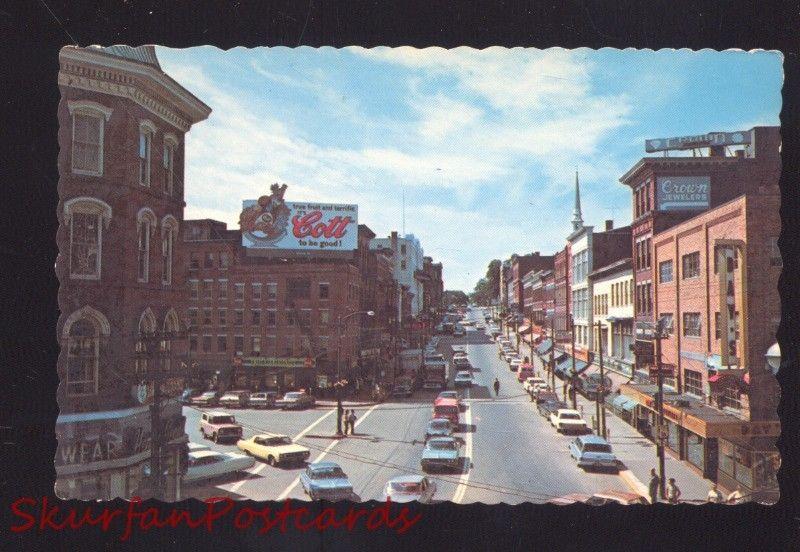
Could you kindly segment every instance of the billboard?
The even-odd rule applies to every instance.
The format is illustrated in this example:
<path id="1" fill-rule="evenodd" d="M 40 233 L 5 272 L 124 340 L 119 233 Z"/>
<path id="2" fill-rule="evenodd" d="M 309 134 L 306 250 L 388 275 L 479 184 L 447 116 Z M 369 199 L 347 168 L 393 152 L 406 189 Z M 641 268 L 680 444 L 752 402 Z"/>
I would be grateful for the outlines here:
<path id="1" fill-rule="evenodd" d="M 649 153 L 660 151 L 690 149 L 715 146 L 744 145 L 751 143 L 751 131 L 737 131 L 735 132 L 715 132 L 699 135 L 645 140 L 645 151 Z"/>
<path id="2" fill-rule="evenodd" d="M 239 222 L 242 234 L 242 245 L 247 248 L 280 250 L 333 251 L 357 250 L 358 218 L 358 205 L 309 202 L 288 202 L 283 199 L 287 186 L 274 184 L 271 188 L 271 194 L 262 196 L 256 200 L 244 200 Z"/>
<path id="3" fill-rule="evenodd" d="M 710 202 L 710 176 L 658 176 L 656 180 L 656 201 L 657 209 L 661 211 L 702 209 L 708 209 Z"/>

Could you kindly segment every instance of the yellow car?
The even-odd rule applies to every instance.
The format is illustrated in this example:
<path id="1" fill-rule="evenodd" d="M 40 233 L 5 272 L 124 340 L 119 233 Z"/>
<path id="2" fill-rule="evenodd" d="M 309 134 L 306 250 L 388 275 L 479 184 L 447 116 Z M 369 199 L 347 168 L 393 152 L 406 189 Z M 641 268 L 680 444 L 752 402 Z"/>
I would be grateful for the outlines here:
<path id="1" fill-rule="evenodd" d="M 303 464 L 310 457 L 310 450 L 293 442 L 289 436 L 278 434 L 265 433 L 257 435 L 247 439 L 242 439 L 237 442 L 237 447 L 246 454 L 266 461 L 270 466 L 282 465 Z"/>

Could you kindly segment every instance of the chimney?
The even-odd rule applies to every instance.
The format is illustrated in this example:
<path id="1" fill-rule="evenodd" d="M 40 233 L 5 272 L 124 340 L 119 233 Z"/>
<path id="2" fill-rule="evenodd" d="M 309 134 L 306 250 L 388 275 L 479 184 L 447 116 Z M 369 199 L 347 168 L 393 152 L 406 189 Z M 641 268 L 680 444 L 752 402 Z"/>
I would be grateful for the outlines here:
<path id="1" fill-rule="evenodd" d="M 396 253 L 398 249 L 398 232 L 396 231 L 392 231 L 390 237 L 390 242 L 392 251 Z"/>
<path id="2" fill-rule="evenodd" d="M 613 229 L 613 220 L 610 219 L 605 221 L 605 231 L 609 231 Z"/>

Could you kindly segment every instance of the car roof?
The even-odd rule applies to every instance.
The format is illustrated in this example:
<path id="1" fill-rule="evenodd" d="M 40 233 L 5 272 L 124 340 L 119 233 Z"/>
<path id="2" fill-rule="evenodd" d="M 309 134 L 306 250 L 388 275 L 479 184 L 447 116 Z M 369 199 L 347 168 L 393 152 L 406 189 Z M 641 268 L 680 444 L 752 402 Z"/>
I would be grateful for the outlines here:
<path id="1" fill-rule="evenodd" d="M 201 450 L 197 451 L 192 451 L 188 453 L 188 456 L 194 459 L 213 456 L 224 455 L 225 453 L 217 451 L 211 450 Z"/>
<path id="2" fill-rule="evenodd" d="M 580 416 L 580 412 L 578 410 L 570 409 L 563 409 L 563 408 L 558 410 L 559 413 L 572 413 L 579 414 Z"/>
<path id="3" fill-rule="evenodd" d="M 457 399 L 446 397 L 443 397 L 435 399 L 434 406 L 458 406 Z"/>
<path id="4" fill-rule="evenodd" d="M 431 418 L 428 423 L 430 424 L 432 422 L 445 422 L 450 423 L 449 420 L 450 419 L 439 417 L 433 417 L 435 418 Z"/>
<path id="5" fill-rule="evenodd" d="M 456 375 L 456 377 L 461 376 L 470 376 L 470 373 L 467 371 L 458 371 Z"/>
<path id="6" fill-rule="evenodd" d="M 455 442 L 455 438 L 453 437 L 433 437 L 428 440 L 428 443 L 435 442 Z"/>
<path id="7" fill-rule="evenodd" d="M 590 444 L 608 444 L 606 440 L 600 436 L 592 434 L 593 435 L 586 435 L 580 436 L 577 438 L 581 440 L 585 443 Z"/>
<path id="8" fill-rule="evenodd" d="M 276 433 L 259 433 L 261 434 L 254 435 L 253 438 L 260 437 L 267 438 L 284 437 L 288 437 L 288 435 Z"/>
<path id="9" fill-rule="evenodd" d="M 418 483 L 425 479 L 425 476 L 419 475 L 402 475 L 390 479 L 386 483 Z"/>
<path id="10" fill-rule="evenodd" d="M 317 469 L 330 468 L 337 468 L 341 469 L 340 465 L 334 462 L 326 461 L 311 463 L 307 466 L 313 470 Z"/>
<path id="11" fill-rule="evenodd" d="M 223 411 L 211 411 L 205 413 L 209 415 L 210 416 L 230 416 L 232 415 L 228 413 Z"/>

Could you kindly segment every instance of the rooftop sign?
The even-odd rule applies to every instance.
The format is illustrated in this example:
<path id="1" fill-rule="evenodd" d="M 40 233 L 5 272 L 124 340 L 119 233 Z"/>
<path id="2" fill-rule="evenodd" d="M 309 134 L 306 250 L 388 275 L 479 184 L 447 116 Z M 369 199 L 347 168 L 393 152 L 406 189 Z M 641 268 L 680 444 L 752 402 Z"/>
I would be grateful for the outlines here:
<path id="1" fill-rule="evenodd" d="M 751 135 L 750 131 L 738 131 L 734 132 L 715 132 L 699 135 L 645 140 L 645 151 L 649 153 L 660 151 L 693 149 L 698 148 L 716 146 L 742 145 L 751 143 Z"/>

